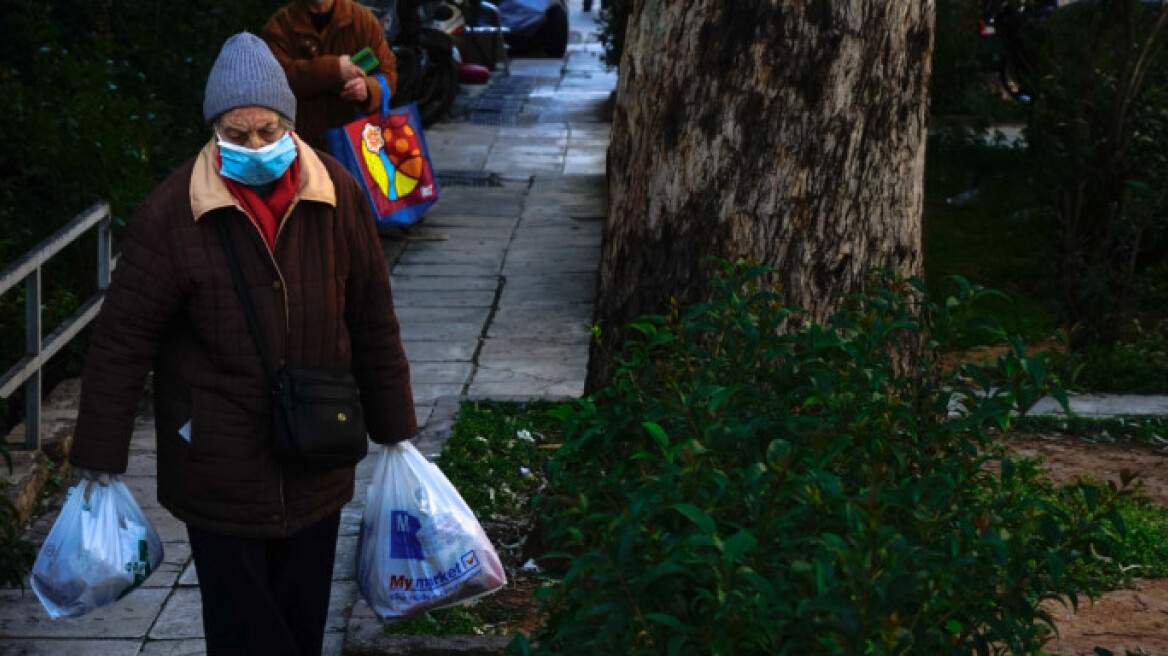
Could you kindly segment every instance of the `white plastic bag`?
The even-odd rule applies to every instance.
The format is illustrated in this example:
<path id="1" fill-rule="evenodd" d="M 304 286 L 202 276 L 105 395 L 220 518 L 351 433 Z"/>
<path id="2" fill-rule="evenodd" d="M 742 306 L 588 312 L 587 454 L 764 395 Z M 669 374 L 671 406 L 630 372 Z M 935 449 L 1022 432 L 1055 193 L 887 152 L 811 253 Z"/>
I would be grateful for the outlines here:
<path id="1" fill-rule="evenodd" d="M 49 615 L 54 618 L 79 616 L 115 601 L 140 585 L 159 565 L 163 558 L 163 547 L 158 533 L 146 518 L 121 479 L 115 475 L 107 484 L 84 480 L 69 490 L 65 504 L 40 550 L 31 573 L 31 585 Z"/>
<path id="2" fill-rule="evenodd" d="M 357 556 L 357 577 L 362 594 L 375 613 L 385 621 L 396 620 L 425 611 L 460 604 L 497 590 L 507 582 L 498 556 L 476 518 L 457 491 L 437 466 L 431 463 L 408 441 L 381 448 L 364 512 Z"/>

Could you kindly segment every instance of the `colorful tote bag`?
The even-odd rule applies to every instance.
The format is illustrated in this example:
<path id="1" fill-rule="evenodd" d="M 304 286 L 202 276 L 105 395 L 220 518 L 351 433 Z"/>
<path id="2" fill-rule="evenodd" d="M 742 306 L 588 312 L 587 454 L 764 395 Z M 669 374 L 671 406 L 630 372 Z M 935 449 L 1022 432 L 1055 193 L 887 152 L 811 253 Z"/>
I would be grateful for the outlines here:
<path id="1" fill-rule="evenodd" d="M 341 127 L 330 129 L 327 134 L 329 150 L 364 187 L 376 220 L 381 225 L 409 225 L 417 221 L 439 198 L 439 190 L 415 102 L 393 109 L 389 108 L 390 91 L 383 76 L 375 75 L 383 89 L 380 115 L 372 114 L 358 119 Z"/>

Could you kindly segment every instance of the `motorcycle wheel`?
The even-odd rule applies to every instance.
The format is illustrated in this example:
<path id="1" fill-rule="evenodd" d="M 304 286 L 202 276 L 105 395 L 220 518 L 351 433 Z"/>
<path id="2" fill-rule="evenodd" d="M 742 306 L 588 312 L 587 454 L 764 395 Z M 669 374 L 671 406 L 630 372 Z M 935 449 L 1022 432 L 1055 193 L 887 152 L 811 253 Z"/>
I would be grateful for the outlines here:
<path id="1" fill-rule="evenodd" d="M 424 78 L 419 86 L 416 100 L 420 118 L 424 127 L 428 127 L 446 115 L 452 106 L 459 92 L 458 65 L 452 58 L 434 58 L 430 59 L 430 65 L 426 69 Z"/>
<path id="2" fill-rule="evenodd" d="M 999 69 L 999 77 L 1002 88 L 1010 97 L 1019 102 L 1028 103 L 1031 101 L 1031 95 L 1024 85 L 1019 75 L 1016 65 L 1007 58 L 1004 58 L 1000 64 Z"/>

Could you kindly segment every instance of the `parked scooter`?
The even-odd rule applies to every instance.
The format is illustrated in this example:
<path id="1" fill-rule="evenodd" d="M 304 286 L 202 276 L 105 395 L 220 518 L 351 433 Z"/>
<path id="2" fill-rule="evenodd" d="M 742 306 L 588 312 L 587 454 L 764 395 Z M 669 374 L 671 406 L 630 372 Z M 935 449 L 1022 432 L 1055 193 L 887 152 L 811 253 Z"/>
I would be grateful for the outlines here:
<path id="1" fill-rule="evenodd" d="M 458 56 L 453 37 L 443 30 L 440 6 L 446 3 L 427 0 L 379 0 L 378 5 L 370 8 L 381 18 L 383 29 L 397 60 L 397 88 L 390 105 L 396 107 L 416 101 L 422 124 L 428 127 L 447 115 L 459 92 Z"/>
<path id="2" fill-rule="evenodd" d="M 1037 71 L 1037 50 L 1040 46 L 1042 36 L 1041 29 L 1044 21 L 1058 6 L 1057 0 L 993 0 L 984 3 L 979 23 L 979 37 L 996 41 L 998 77 L 1003 90 L 1017 101 L 1028 103 L 1032 100 L 1034 82 Z"/>

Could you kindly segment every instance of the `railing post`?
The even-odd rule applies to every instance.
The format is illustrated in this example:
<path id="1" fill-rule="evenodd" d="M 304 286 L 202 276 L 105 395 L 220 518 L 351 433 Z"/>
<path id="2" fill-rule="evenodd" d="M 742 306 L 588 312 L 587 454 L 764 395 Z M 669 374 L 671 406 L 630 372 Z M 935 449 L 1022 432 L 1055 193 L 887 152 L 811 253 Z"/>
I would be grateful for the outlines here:
<path id="1" fill-rule="evenodd" d="M 111 227 L 112 217 L 107 208 L 105 217 L 99 223 L 97 229 L 97 288 L 101 291 L 108 289 L 111 278 L 111 260 L 112 246 Z"/>
<path id="2" fill-rule="evenodd" d="M 36 358 L 41 353 L 42 339 L 41 312 L 41 269 L 39 265 L 25 280 L 26 342 L 26 350 L 29 357 Z M 34 450 L 39 448 L 42 383 L 41 369 L 38 367 L 25 383 L 25 449 Z"/>

